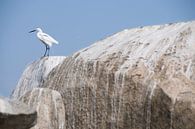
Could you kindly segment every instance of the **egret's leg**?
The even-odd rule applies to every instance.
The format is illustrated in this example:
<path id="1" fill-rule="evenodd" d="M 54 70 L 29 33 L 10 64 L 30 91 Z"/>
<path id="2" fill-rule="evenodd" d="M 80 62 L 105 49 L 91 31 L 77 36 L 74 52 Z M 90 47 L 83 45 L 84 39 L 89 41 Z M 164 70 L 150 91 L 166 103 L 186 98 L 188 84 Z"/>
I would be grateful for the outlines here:
<path id="1" fill-rule="evenodd" d="M 44 55 L 45 58 L 47 51 L 47 45 L 45 45 L 46 49 Z"/>
<path id="2" fill-rule="evenodd" d="M 48 45 L 48 52 L 47 56 L 49 56 L 50 48 Z"/>

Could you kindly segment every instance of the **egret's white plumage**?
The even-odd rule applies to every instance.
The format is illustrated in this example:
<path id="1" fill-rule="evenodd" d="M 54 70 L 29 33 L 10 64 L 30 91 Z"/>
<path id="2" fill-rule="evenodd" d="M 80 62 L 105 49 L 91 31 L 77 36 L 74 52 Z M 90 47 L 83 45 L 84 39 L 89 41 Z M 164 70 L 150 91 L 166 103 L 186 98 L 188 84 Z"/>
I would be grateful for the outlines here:
<path id="1" fill-rule="evenodd" d="M 49 35 L 45 33 L 43 33 L 43 31 L 39 28 L 35 29 L 38 31 L 37 36 L 39 39 L 40 40 L 44 43 L 50 47 L 51 47 L 53 43 L 58 44 L 58 41 L 57 41 Z"/>
<path id="2" fill-rule="evenodd" d="M 58 41 L 57 41 L 49 35 L 43 32 L 41 28 L 36 28 L 36 30 L 29 31 L 31 32 L 29 33 L 37 31 L 37 36 L 39 40 L 43 43 L 44 43 L 45 47 L 46 45 L 46 50 L 44 56 L 46 55 L 48 49 L 48 55 L 49 57 L 49 53 L 50 47 L 51 47 L 53 43 L 58 44 Z"/>

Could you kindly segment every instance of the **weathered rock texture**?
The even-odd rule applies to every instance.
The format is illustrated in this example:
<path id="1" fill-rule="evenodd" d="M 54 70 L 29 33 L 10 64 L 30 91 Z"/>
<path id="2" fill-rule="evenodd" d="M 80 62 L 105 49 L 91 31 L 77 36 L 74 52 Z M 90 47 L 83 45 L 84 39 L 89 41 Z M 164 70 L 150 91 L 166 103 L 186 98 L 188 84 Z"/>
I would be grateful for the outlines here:
<path id="1" fill-rule="evenodd" d="M 23 73 L 16 87 L 16 88 L 13 93 L 12 96 L 13 99 L 17 99 L 23 95 L 24 95 L 25 92 L 32 90 L 32 89 L 37 87 L 41 87 L 48 75 L 51 71 L 54 68 L 61 64 L 65 58 L 66 57 L 44 57 L 46 58 L 42 58 L 39 60 L 34 62 L 28 66 L 27 67 Z"/>
<path id="2" fill-rule="evenodd" d="M 37 113 L 33 107 L 30 108 L 26 105 L 18 101 L 13 101 L 3 98 L 0 97 L 0 129 L 27 129 L 35 125 L 36 123 L 37 117 Z"/>
<path id="3" fill-rule="evenodd" d="M 151 26 L 125 30 L 96 43 L 66 58 L 61 64 L 54 68 L 49 73 L 43 82 L 38 87 L 45 87 L 59 91 L 62 96 L 65 107 L 65 124 L 67 129 L 195 129 L 195 40 L 195 21 L 191 22 Z M 32 83 L 19 83 L 18 87 L 33 87 Z M 14 92 L 18 96 L 22 95 L 26 90 L 21 89 Z M 30 71 L 37 65 L 30 65 L 33 66 L 25 71 Z M 31 77 L 27 82 L 34 81 Z M 22 78 L 26 78 L 24 73 Z"/>
<path id="4" fill-rule="evenodd" d="M 21 101 L 25 103 L 31 107 L 35 106 L 37 111 L 37 116 L 38 116 L 37 120 L 37 124 L 32 128 L 30 129 L 65 129 L 65 113 L 64 104 L 61 95 L 56 91 L 44 88 L 34 88 L 33 90 L 29 91 L 20 98 L 20 102 Z"/>

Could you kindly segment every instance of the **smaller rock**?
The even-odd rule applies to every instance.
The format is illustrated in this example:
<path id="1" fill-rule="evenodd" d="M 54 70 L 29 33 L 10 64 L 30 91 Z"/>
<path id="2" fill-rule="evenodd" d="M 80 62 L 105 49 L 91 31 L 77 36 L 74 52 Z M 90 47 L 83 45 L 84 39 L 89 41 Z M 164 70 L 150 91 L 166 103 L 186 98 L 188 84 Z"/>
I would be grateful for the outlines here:
<path id="1" fill-rule="evenodd" d="M 59 92 L 46 88 L 34 88 L 34 89 L 30 91 L 25 94 L 19 99 L 30 106 L 36 106 L 37 114 L 38 114 L 37 123 L 32 129 L 65 129 L 65 110 L 63 101 L 61 96 Z"/>
<path id="2" fill-rule="evenodd" d="M 0 97 L 0 129 L 28 129 L 35 125 L 36 123 L 37 113 L 34 108 L 30 108 L 26 105 L 23 103 L 18 101 L 14 101 L 10 100 Z"/>

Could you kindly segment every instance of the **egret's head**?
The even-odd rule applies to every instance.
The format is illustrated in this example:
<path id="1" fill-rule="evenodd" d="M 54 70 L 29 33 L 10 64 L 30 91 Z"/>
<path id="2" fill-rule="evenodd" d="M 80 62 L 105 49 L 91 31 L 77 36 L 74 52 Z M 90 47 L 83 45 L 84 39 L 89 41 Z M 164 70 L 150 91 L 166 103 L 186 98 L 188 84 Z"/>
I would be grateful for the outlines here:
<path id="1" fill-rule="evenodd" d="M 36 31 L 41 32 L 42 32 L 41 28 L 36 28 Z"/>
<path id="2" fill-rule="evenodd" d="M 41 28 L 36 28 L 36 29 L 29 32 L 30 33 L 38 31 L 36 32 L 42 32 Z"/>

